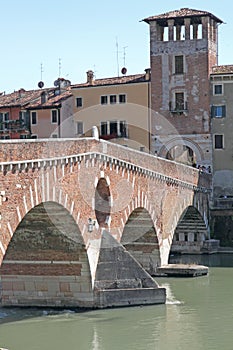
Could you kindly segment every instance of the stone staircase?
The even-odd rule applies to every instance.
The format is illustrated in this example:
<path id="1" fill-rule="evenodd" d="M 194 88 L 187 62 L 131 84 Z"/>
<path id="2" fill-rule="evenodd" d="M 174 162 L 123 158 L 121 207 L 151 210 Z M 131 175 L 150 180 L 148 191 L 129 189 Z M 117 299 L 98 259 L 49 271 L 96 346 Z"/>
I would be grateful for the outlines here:
<path id="1" fill-rule="evenodd" d="M 208 232 L 205 223 L 196 208 L 190 206 L 186 211 L 183 216 L 179 222 L 175 231 L 172 245 L 171 252 L 192 253 L 196 253 L 200 252 L 206 248 L 204 243 L 208 238 Z"/>

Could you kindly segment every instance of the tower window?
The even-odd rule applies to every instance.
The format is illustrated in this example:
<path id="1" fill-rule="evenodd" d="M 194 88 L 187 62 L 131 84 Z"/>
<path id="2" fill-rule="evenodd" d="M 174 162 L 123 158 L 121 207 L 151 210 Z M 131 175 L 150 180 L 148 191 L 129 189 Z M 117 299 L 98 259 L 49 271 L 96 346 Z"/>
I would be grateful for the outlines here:
<path id="1" fill-rule="evenodd" d="M 184 93 L 182 92 L 177 92 L 179 93 L 175 93 L 175 109 L 178 111 L 183 111 L 185 108 L 184 97 Z"/>
<path id="2" fill-rule="evenodd" d="M 221 105 L 219 106 L 212 106 L 211 109 L 211 115 L 212 117 L 221 118 L 226 116 L 226 107 L 225 105 Z"/>
<path id="3" fill-rule="evenodd" d="M 223 93 L 223 85 L 221 84 L 217 84 L 215 85 L 214 86 L 214 95 L 222 95 Z"/>
<path id="4" fill-rule="evenodd" d="M 223 135 L 214 135 L 214 148 L 217 149 L 223 149 Z"/>
<path id="5" fill-rule="evenodd" d="M 175 74 L 183 74 L 184 72 L 184 59 L 183 55 L 178 55 L 180 56 L 175 56 Z"/>

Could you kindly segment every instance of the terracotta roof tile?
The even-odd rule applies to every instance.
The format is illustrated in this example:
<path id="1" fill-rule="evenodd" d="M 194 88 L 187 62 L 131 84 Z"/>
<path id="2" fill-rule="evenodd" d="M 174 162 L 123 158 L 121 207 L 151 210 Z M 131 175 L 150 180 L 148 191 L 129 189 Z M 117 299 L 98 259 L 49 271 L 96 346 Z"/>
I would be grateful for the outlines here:
<path id="1" fill-rule="evenodd" d="M 27 108 L 35 108 L 41 106 L 46 107 L 50 107 L 58 105 L 62 102 L 61 101 L 73 95 L 70 90 L 66 90 L 59 95 L 54 95 L 55 88 L 48 88 L 50 89 L 34 90 L 27 90 L 21 89 L 12 93 L 4 95 L 4 94 L 0 95 L 0 108 L 15 107 L 19 106 Z M 48 93 L 48 99 L 46 103 L 41 104 L 41 96 L 42 92 Z"/>
<path id="2" fill-rule="evenodd" d="M 38 90 L 34 90 L 26 91 L 23 89 L 19 89 L 21 90 L 8 94 L 2 94 L 0 97 L 0 107 L 9 107 L 24 106 L 31 101 L 39 97 L 40 95 L 40 91 Z"/>
<path id="3" fill-rule="evenodd" d="M 48 93 L 48 97 L 46 102 L 45 103 L 41 103 L 41 93 L 39 97 L 36 101 L 34 101 L 30 102 L 27 106 L 27 109 L 31 109 L 42 108 L 59 107 L 62 101 L 72 96 L 73 96 L 70 90 L 64 91 L 57 95 L 54 94 L 55 89 L 50 89 Z"/>
<path id="4" fill-rule="evenodd" d="M 209 12 L 205 11 L 192 9 L 186 8 L 180 8 L 182 9 L 172 11 L 157 15 L 149 17 L 142 20 L 148 23 L 151 21 L 158 20 L 162 20 L 175 19 L 189 17 L 197 17 L 208 16 L 216 20 L 217 22 L 222 23 L 222 20 L 221 20 Z"/>
<path id="5" fill-rule="evenodd" d="M 219 65 L 221 66 L 216 66 L 212 67 L 212 74 L 229 74 L 231 73 L 232 75 L 233 71 L 233 65 Z"/>
<path id="6" fill-rule="evenodd" d="M 145 74 L 135 74 L 137 75 L 132 75 L 117 77 L 108 78 L 100 79 L 93 80 L 93 84 L 85 83 L 71 85 L 71 88 L 78 88 L 94 86 L 110 85 L 121 84 L 135 83 L 142 82 L 146 82 Z"/>

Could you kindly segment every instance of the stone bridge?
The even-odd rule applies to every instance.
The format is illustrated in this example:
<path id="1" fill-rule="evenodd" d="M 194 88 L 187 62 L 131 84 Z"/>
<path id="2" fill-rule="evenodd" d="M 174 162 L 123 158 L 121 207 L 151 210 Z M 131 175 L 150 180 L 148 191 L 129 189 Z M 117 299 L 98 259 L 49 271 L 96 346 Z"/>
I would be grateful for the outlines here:
<path id="1" fill-rule="evenodd" d="M 0 225 L 1 301 L 3 306 L 101 307 L 161 303 L 165 303 L 166 295 L 164 288 L 160 288 L 151 276 L 156 272 L 156 267 L 167 264 L 174 235 L 178 226 L 185 218 L 190 209 L 195 221 L 205 225 L 205 232 L 200 237 L 194 232 L 190 232 L 193 243 L 208 238 L 208 201 L 210 182 L 209 176 L 187 166 L 93 138 L 64 139 L 0 141 Z"/>

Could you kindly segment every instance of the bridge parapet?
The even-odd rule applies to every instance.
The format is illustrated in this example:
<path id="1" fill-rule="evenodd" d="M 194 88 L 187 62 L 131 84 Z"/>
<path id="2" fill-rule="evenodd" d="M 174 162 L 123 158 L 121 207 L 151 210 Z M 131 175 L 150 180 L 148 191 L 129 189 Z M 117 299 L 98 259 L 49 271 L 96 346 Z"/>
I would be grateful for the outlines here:
<path id="1" fill-rule="evenodd" d="M 41 140 L 14 141 L 8 142 L 0 141 L 0 171 L 5 173 L 8 171 L 15 171 L 52 166 L 59 164 L 68 164 L 80 162 L 86 159 L 98 159 L 105 162 L 109 162 L 110 166 L 123 167 L 142 175 L 158 179 L 165 182 L 170 185 L 179 186 L 184 187 L 203 192 L 210 191 L 211 179 L 211 175 L 205 173 L 199 172 L 199 170 L 186 165 L 134 150 L 102 140 L 98 141 L 92 138 L 82 138 L 78 139 L 61 139 L 55 140 L 51 139 Z"/>

